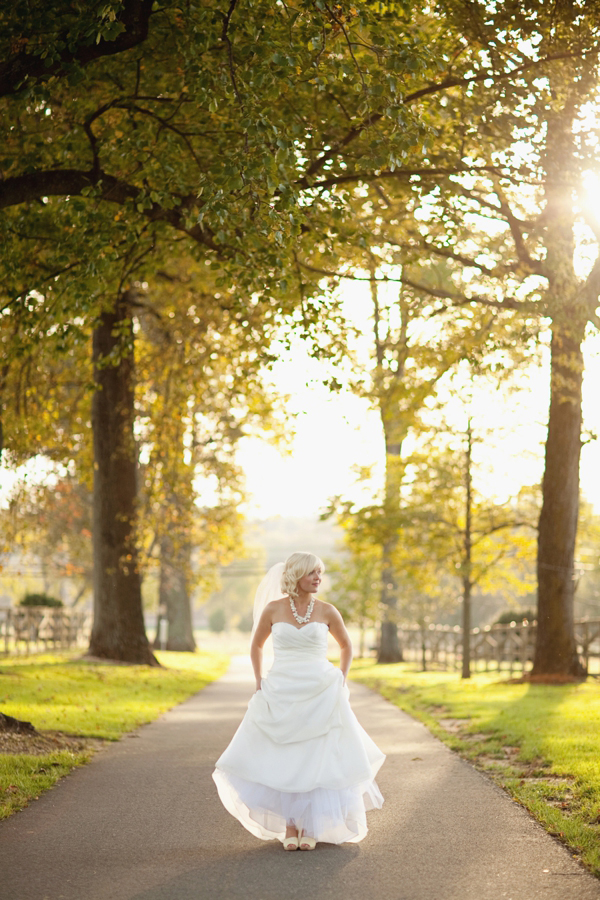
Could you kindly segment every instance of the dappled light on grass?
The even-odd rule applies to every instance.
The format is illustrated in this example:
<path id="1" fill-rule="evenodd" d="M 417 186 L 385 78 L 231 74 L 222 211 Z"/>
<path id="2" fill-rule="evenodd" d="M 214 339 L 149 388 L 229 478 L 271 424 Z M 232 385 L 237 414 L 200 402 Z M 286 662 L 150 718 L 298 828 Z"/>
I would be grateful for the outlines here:
<path id="1" fill-rule="evenodd" d="M 567 844 L 595 874 L 600 875 L 600 764 L 598 756 L 598 735 L 600 731 L 600 686 L 595 680 L 575 684 L 553 685 L 514 683 L 493 674 L 476 674 L 467 682 L 458 673 L 438 672 L 417 672 L 411 664 L 377 666 L 370 659 L 354 662 L 351 677 L 377 690 L 385 697 L 426 724 L 439 738 L 490 776 L 533 814 L 549 831 Z"/>
<path id="2" fill-rule="evenodd" d="M 84 661 L 62 655 L 46 655 L 27 660 L 7 661 L 0 664 L 0 672 L 8 677 L 2 679 L 0 706 L 5 713 L 31 722 L 38 729 L 54 729 L 85 736 L 115 739 L 124 732 L 151 720 L 225 672 L 228 658 L 203 653 L 189 654 L 163 652 L 159 654 L 163 668 L 115 665 Z"/>
<path id="3" fill-rule="evenodd" d="M 72 654 L 46 654 L 34 657 L 3 660 L 0 664 L 0 709 L 11 716 L 31 722 L 38 731 L 67 733 L 87 738 L 83 745 L 43 754 L 33 745 L 28 753 L 0 752 L 0 818 L 4 818 L 53 785 L 56 780 L 89 759 L 99 744 L 97 739 L 116 740 L 123 734 L 153 720 L 162 713 L 191 696 L 224 673 L 229 662 L 225 654 L 159 652 L 162 668 L 89 662 L 77 658 Z"/>

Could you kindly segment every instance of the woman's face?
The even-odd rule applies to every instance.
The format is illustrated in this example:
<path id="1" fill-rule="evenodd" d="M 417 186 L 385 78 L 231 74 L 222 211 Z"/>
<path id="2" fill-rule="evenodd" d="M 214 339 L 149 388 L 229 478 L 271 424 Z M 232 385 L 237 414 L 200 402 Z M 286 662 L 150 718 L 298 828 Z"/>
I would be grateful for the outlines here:
<path id="1" fill-rule="evenodd" d="M 321 572 L 320 568 L 316 568 L 299 579 L 297 587 L 299 592 L 308 593 L 316 593 L 321 582 Z"/>

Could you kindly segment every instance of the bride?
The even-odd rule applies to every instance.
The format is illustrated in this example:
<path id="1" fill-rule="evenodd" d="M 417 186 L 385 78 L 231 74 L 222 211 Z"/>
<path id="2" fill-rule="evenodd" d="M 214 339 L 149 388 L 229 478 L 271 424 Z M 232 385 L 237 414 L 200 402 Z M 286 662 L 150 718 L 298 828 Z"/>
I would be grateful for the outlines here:
<path id="1" fill-rule="evenodd" d="M 245 716 L 231 742 L 217 762 L 213 776 L 223 805 L 250 833 L 263 840 L 280 839 L 285 850 L 313 850 L 318 840 L 332 843 L 359 842 L 367 834 L 366 810 L 382 807 L 383 799 L 373 778 L 386 758 L 359 724 L 350 707 L 346 679 L 352 659 L 352 644 L 340 614 L 333 606 L 316 598 L 324 567 L 318 556 L 298 551 L 270 570 L 256 592 L 251 657 L 257 686 Z M 263 645 L 271 634 L 275 660 L 267 676 L 262 678 Z M 326 659 L 328 632 L 340 646 L 340 667 L 335 667 Z"/>

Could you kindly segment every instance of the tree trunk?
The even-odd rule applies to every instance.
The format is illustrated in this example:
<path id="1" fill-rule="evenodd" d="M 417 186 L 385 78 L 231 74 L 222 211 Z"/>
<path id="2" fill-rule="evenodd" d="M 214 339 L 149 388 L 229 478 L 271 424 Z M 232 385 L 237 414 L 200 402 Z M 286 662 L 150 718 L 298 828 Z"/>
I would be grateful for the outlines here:
<path id="1" fill-rule="evenodd" d="M 196 647 L 193 631 L 192 615 L 186 570 L 189 566 L 189 561 L 182 558 L 190 553 L 189 544 L 176 549 L 171 538 L 164 538 L 161 542 L 161 564 L 159 586 L 159 605 L 166 610 L 168 629 L 166 649 L 183 652 L 194 652 Z"/>
<path id="2" fill-rule="evenodd" d="M 384 611 L 381 626 L 377 660 L 379 664 L 392 663 L 402 661 L 403 657 L 398 635 L 397 610 L 397 584 L 394 569 L 392 555 L 397 542 L 395 537 L 385 542 L 383 549 L 382 572 L 381 603 Z"/>
<path id="3" fill-rule="evenodd" d="M 386 457 L 385 486 L 385 514 L 391 519 L 388 528 L 390 532 L 382 547 L 382 561 L 381 604 L 383 611 L 377 660 L 380 664 L 401 662 L 403 657 L 398 635 L 398 587 L 395 566 L 394 554 L 398 541 L 397 524 L 396 520 L 400 505 L 400 491 L 404 469 L 401 454 L 401 442 L 392 442 L 389 433 L 391 429 L 390 423 L 382 416 L 384 426 Z"/>
<path id="4" fill-rule="evenodd" d="M 397 524 L 396 520 L 400 507 L 400 491 L 404 469 L 401 454 L 401 442 L 393 443 L 389 438 L 390 423 L 382 416 L 384 427 L 386 450 L 385 493 L 385 514 L 390 520 L 388 527 L 389 536 L 382 544 L 382 561 L 381 604 L 383 611 L 377 660 L 378 663 L 394 663 L 404 660 L 398 636 L 398 588 L 394 556 L 398 541 Z"/>
<path id="5" fill-rule="evenodd" d="M 546 267 L 549 283 L 546 301 L 552 320 L 550 410 L 545 452 L 545 468 L 543 480 L 543 498 L 538 537 L 538 621 L 536 647 L 532 677 L 557 676 L 580 677 L 585 673 L 577 655 L 573 621 L 574 581 L 574 557 L 578 519 L 583 359 L 581 347 L 588 315 L 574 268 L 575 241 L 574 234 L 573 186 L 578 176 L 573 130 L 576 107 L 567 101 L 564 106 L 548 116 L 545 159 L 546 231 Z"/>
<path id="6" fill-rule="evenodd" d="M 575 583 L 574 576 L 574 558 L 578 518 L 579 492 L 579 468 L 581 444 L 581 391 L 583 366 L 582 345 L 584 326 L 558 326 L 553 327 L 551 351 L 551 398 L 543 483 L 543 501 L 539 524 L 538 551 L 538 615 L 537 636 L 532 677 L 551 675 L 582 677 L 586 673 L 578 657 L 574 634 L 573 613 Z"/>
<path id="7" fill-rule="evenodd" d="M 463 572 L 462 576 L 463 586 L 462 623 L 463 652 L 462 657 L 462 678 L 471 678 L 471 604 L 472 580 L 472 475 L 471 471 L 472 457 L 472 433 L 471 420 L 469 420 L 467 430 L 467 443 L 465 457 L 465 525 L 463 547 Z"/>
<path id="8" fill-rule="evenodd" d="M 472 585 L 468 579 L 463 578 L 462 624 L 462 667 L 461 678 L 466 679 L 471 677 L 471 590 Z"/>
<path id="9" fill-rule="evenodd" d="M 166 610 L 163 604 L 159 604 L 156 623 L 155 637 L 152 645 L 154 649 L 166 649 L 166 636 L 168 625 L 166 614 Z M 163 634 L 165 635 L 164 644 L 164 648 L 163 645 Z M 166 627 L 163 630 L 163 621 Z"/>
<path id="10" fill-rule="evenodd" d="M 93 334 L 93 352 L 95 388 L 92 410 L 94 449 L 94 505 L 93 528 L 94 568 L 94 620 L 89 651 L 92 656 L 131 663 L 158 665 L 145 634 L 136 542 L 137 457 L 133 432 L 134 410 L 133 371 L 133 332 L 126 294 L 115 302 L 114 307 L 101 315 Z"/>
<path id="11" fill-rule="evenodd" d="M 398 638 L 398 592 L 394 561 L 394 551 L 398 543 L 397 514 L 400 507 L 400 489 L 404 472 L 402 464 L 402 440 L 406 433 L 402 428 L 402 417 L 396 400 L 394 387 L 386 389 L 382 377 L 384 358 L 384 346 L 381 339 L 380 328 L 381 317 L 380 313 L 378 287 L 375 277 L 375 263 L 372 259 L 371 278 L 371 298 L 373 302 L 373 329 L 377 367 L 374 380 L 379 396 L 379 411 L 385 442 L 385 486 L 384 515 L 389 518 L 381 549 L 381 590 L 380 599 L 383 612 L 377 654 L 377 663 L 393 663 L 402 661 L 402 652 Z M 392 383 L 395 387 L 403 380 L 404 362 L 400 361 L 393 376 Z M 406 322 L 404 322 L 400 340 L 403 348 L 398 357 L 402 361 L 406 342 Z"/>

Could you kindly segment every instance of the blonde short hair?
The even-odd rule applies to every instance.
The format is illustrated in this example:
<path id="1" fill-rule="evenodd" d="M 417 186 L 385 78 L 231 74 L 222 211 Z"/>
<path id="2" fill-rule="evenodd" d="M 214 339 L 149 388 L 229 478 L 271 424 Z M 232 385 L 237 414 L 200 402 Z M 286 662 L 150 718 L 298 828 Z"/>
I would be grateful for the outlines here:
<path id="1" fill-rule="evenodd" d="M 322 574 L 324 570 L 324 565 L 321 559 L 315 555 L 308 552 L 299 551 L 290 555 L 285 562 L 284 570 L 282 574 L 281 585 L 283 593 L 294 599 L 298 596 L 297 587 L 298 581 L 304 576 L 318 568 Z"/>

